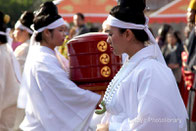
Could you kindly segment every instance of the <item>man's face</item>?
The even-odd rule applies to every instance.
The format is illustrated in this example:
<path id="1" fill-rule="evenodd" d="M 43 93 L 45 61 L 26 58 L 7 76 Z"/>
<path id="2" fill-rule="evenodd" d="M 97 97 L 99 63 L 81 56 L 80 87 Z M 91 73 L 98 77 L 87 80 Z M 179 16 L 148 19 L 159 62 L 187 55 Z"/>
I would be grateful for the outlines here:
<path id="1" fill-rule="evenodd" d="M 84 20 L 82 20 L 82 18 L 80 16 L 76 15 L 74 15 L 73 20 L 75 26 L 80 26 L 84 24 Z"/>
<path id="2" fill-rule="evenodd" d="M 196 10 L 194 10 L 188 9 L 187 16 L 187 22 L 190 23 L 194 24 L 195 22 L 195 20 Z"/>

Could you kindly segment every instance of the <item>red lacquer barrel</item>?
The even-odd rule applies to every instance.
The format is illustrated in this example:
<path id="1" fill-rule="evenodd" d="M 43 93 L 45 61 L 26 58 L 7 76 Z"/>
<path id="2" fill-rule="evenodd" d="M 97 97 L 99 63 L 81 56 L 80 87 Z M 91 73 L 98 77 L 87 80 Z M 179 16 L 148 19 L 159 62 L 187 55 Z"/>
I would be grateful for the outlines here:
<path id="1" fill-rule="evenodd" d="M 117 56 L 114 55 L 111 49 L 109 44 L 106 42 L 108 35 L 104 33 L 89 33 L 82 35 L 79 36 L 72 39 L 67 43 L 70 63 L 70 79 L 76 83 L 78 85 L 83 88 L 88 89 L 93 91 L 104 90 L 108 84 L 121 67 L 121 58 Z"/>

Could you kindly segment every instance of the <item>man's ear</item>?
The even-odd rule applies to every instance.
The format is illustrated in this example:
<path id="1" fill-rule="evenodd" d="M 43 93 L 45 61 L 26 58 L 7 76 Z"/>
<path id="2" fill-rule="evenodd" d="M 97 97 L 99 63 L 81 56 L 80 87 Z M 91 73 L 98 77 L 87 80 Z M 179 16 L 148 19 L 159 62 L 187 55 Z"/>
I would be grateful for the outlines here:
<path id="1" fill-rule="evenodd" d="M 133 38 L 134 35 L 130 29 L 126 29 L 125 33 L 124 31 L 126 39 L 129 41 Z"/>

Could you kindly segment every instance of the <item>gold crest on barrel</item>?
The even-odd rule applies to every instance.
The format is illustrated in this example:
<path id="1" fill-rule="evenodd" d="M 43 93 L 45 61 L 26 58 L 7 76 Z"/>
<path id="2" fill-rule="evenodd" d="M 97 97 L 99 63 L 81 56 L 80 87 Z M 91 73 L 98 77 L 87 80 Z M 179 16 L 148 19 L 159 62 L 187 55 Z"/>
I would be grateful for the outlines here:
<path id="1" fill-rule="evenodd" d="M 100 32 L 96 33 L 89 33 L 75 37 L 72 39 L 67 43 L 68 47 L 69 60 L 70 66 L 70 70 L 69 75 L 70 79 L 76 83 L 80 88 L 93 91 L 102 95 L 103 95 L 107 87 L 107 86 L 111 80 L 115 75 L 117 73 L 121 66 L 121 58 L 117 56 L 114 55 L 111 49 L 109 44 L 106 42 L 108 35 L 108 34 L 103 33 Z"/>

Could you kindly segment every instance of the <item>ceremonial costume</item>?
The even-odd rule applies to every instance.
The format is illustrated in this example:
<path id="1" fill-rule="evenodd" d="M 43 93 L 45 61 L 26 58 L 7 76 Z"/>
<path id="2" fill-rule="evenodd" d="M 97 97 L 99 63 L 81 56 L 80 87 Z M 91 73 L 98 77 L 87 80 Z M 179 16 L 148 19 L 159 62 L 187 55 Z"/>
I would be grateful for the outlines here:
<path id="1" fill-rule="evenodd" d="M 188 51 L 189 53 L 187 61 L 187 65 L 188 69 L 190 69 L 192 73 L 193 76 L 189 77 L 190 78 L 191 78 L 190 84 L 191 86 L 189 87 L 190 91 L 189 89 L 189 94 L 188 111 L 190 116 L 190 120 L 189 127 L 190 125 L 190 130 L 195 130 L 196 128 L 196 94 L 195 96 L 196 88 L 196 52 L 195 54 L 196 48 L 196 25 L 195 27 L 192 31 L 189 38 Z M 186 73 L 185 74 L 186 76 Z"/>
<path id="2" fill-rule="evenodd" d="M 15 25 L 15 30 L 20 30 L 20 32 L 24 31 L 24 30 L 28 33 L 28 37 L 27 38 L 23 38 L 23 40 L 27 40 L 25 42 L 20 45 L 15 49 L 14 53 L 20 65 L 20 70 L 22 74 L 23 72 L 25 63 L 29 49 L 30 43 L 30 39 L 29 35 L 33 33 L 31 29 L 20 22 L 21 19 L 25 19 L 26 18 L 22 18 L 18 20 Z M 18 100 L 17 106 L 19 107 L 17 108 L 21 108 L 18 111 L 17 119 L 16 124 L 17 122 L 17 129 L 20 123 L 22 118 L 23 120 L 24 116 L 24 110 L 22 112 L 22 109 L 26 109 L 25 108 L 27 99 L 26 96 L 26 92 L 24 88 L 20 88 Z M 17 34 L 18 33 L 17 31 L 15 32 L 14 30 L 14 35 L 16 34 L 18 35 L 14 36 L 17 38 L 20 37 L 21 33 Z M 30 16 L 28 15 L 27 15 L 28 17 Z M 31 22 L 32 24 L 32 21 Z"/>
<path id="3" fill-rule="evenodd" d="M 21 78 L 19 63 L 17 61 L 14 55 L 8 39 L 9 36 L 6 28 L 6 24 L 9 22 L 10 18 L 9 16 L 4 14 L 0 11 L 0 131 L 11 131 L 13 130 L 16 114 L 16 110 L 18 93 L 19 85 Z"/>
<path id="4" fill-rule="evenodd" d="M 17 100 L 19 87 L 19 79 L 17 79 L 17 76 L 15 72 L 14 65 L 15 64 L 16 64 L 13 59 L 15 59 L 11 47 L 7 44 L 4 44 L 0 45 L 0 61 L 1 65 L 0 72 L 0 130 L 12 131 L 13 129 L 14 124 L 16 115 L 17 104 Z"/>
<path id="5" fill-rule="evenodd" d="M 21 42 L 21 44 L 15 49 L 14 53 L 20 65 L 20 70 L 23 74 L 24 66 L 29 49 L 30 41 L 30 37 L 32 34 L 33 33 L 31 29 L 30 30 L 30 26 L 33 22 L 33 18 L 34 18 L 33 12 L 31 12 L 25 11 L 20 17 L 18 21 L 16 23 L 14 29 L 13 36 L 14 36 L 16 41 Z M 27 99 L 25 96 L 26 96 L 26 92 L 22 89 L 24 88 L 20 88 L 19 93 L 17 104 L 18 110 L 17 108 L 17 113 L 16 118 L 14 130 L 18 131 L 19 129 L 20 131 L 19 126 L 23 120 L 25 115 L 25 106 Z"/>
<path id="6" fill-rule="evenodd" d="M 26 60 L 32 63 L 28 70 L 25 71 L 26 81 L 28 94 L 27 96 L 26 115 L 21 127 L 23 130 L 40 131 L 52 131 L 57 130 L 61 131 L 65 130 L 73 130 L 79 128 L 84 120 L 87 119 L 85 125 L 87 126 L 83 126 L 79 129 L 86 130 L 91 115 L 97 103 L 100 98 L 100 96 L 93 93 L 89 91 L 83 90 L 77 87 L 73 82 L 69 80 L 68 75 L 62 68 L 60 64 L 55 55 L 55 52 L 47 47 L 36 45 L 37 46 L 30 47 L 32 52 L 34 56 Z"/>
<path id="7" fill-rule="evenodd" d="M 63 29 L 66 24 L 62 18 L 58 14 L 52 11 L 52 15 L 47 15 L 48 18 L 50 18 L 51 22 L 50 24 L 40 27 L 36 29 L 37 23 L 35 23 L 32 27 L 34 30 L 31 40 L 29 51 L 25 65 L 23 75 L 22 86 L 27 92 L 26 115 L 21 125 L 21 129 L 27 131 L 63 131 L 67 130 L 71 131 L 75 130 L 86 131 L 93 112 L 101 96 L 89 91 L 81 89 L 74 84 L 71 80 L 69 80 L 68 74 L 62 67 L 56 56 L 54 49 L 50 46 L 51 42 L 39 40 L 35 41 L 35 37 L 40 33 L 44 35 L 46 30 L 54 30 L 51 34 L 55 36 L 51 36 L 47 37 L 53 40 L 52 44 L 57 45 L 56 36 L 61 39 L 63 39 L 65 33 Z M 44 10 L 40 9 L 41 13 L 45 13 L 53 7 L 56 10 L 56 6 L 50 2 L 47 2 L 43 5 L 46 11 L 46 12 L 41 12 Z M 45 14 L 42 17 L 46 18 Z M 43 43 L 47 45 L 42 46 Z M 46 37 L 43 35 L 44 39 Z"/>
<path id="8" fill-rule="evenodd" d="M 23 72 L 25 61 L 28 53 L 30 42 L 30 38 L 28 39 L 23 43 L 20 45 L 15 49 L 14 53 L 17 59 L 20 64 L 21 70 L 21 72 Z M 28 34 L 32 34 L 33 33 L 31 29 L 28 28 L 30 27 L 27 27 L 20 22 L 20 20 L 18 20 L 15 25 L 15 30 L 18 29 L 24 31 L 24 30 L 28 32 Z"/>
<path id="9" fill-rule="evenodd" d="M 172 71 L 175 77 L 177 82 L 179 83 L 181 80 L 181 64 L 182 66 L 181 54 L 183 50 L 183 47 L 181 43 L 175 43 L 177 44 L 172 47 L 171 44 L 167 43 L 169 44 L 164 45 L 162 48 L 163 55 L 167 64 L 167 65 L 172 64 L 177 64 L 180 66 L 177 68 L 172 69 Z"/>
<path id="10" fill-rule="evenodd" d="M 125 63 L 117 74 L 110 83 L 107 89 L 103 99 L 102 106 L 106 108 L 106 111 L 101 121 L 102 124 L 109 124 L 109 130 L 112 131 L 121 130 L 154 131 L 152 130 L 166 131 L 170 130 L 175 131 L 186 131 L 186 123 L 187 115 L 185 107 L 182 100 L 174 77 L 171 70 L 167 66 L 165 62 L 161 52 L 154 38 L 148 28 L 148 20 L 147 16 L 145 25 L 140 25 L 122 21 L 110 15 L 109 14 L 107 21 L 109 25 L 114 27 L 126 29 L 132 29 L 143 30 L 147 33 L 151 43 L 143 48 L 136 53 Z"/>
<path id="11" fill-rule="evenodd" d="M 111 90 L 116 90 L 116 95 L 115 93 L 110 103 L 107 107 L 107 111 L 102 121 L 103 122 L 109 121 L 110 130 L 157 130 L 161 131 L 168 130 L 175 130 L 177 131 L 186 129 L 186 110 L 180 97 L 177 86 L 175 80 L 171 71 L 167 66 L 162 64 L 155 59 L 153 55 L 153 46 L 148 46 L 143 49 L 137 53 L 126 63 L 123 66 L 119 73 L 124 75 L 118 77 L 123 77 L 117 88 Z"/>
<path id="12" fill-rule="evenodd" d="M 20 64 L 20 65 L 21 72 L 23 72 L 25 61 L 28 53 L 30 42 L 28 39 L 27 41 L 18 46 L 15 50 L 14 53 L 16 57 L 16 58 Z"/>
<path id="13" fill-rule="evenodd" d="M 196 88 L 196 52 L 195 54 L 196 48 L 196 28 L 195 24 L 196 12 L 196 0 L 191 0 L 188 7 L 187 14 L 188 25 L 192 27 L 193 27 L 192 31 L 189 36 L 189 41 L 187 47 L 187 52 L 185 53 L 184 54 L 186 54 L 186 56 L 184 60 L 184 69 L 182 69 L 183 73 L 183 77 L 185 82 L 185 87 L 186 87 L 183 92 L 182 92 L 185 103 L 187 103 L 187 108 L 189 116 L 188 127 L 188 131 L 196 130 L 196 94 L 195 96 Z M 183 55 L 182 53 L 182 57 Z"/>

